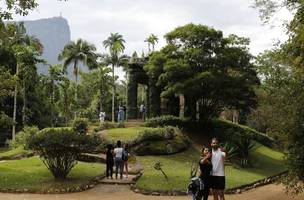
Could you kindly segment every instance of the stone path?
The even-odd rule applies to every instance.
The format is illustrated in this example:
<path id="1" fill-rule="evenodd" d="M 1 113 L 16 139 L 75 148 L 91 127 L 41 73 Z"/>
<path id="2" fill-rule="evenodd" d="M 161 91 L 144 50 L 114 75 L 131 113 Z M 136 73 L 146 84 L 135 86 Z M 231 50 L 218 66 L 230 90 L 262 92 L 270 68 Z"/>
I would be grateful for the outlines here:
<path id="1" fill-rule="evenodd" d="M 7 200 L 102 200 L 163 200 L 188 200 L 192 199 L 188 196 L 173 196 L 169 197 L 163 196 L 147 196 L 135 193 L 129 190 L 129 186 L 115 185 L 99 185 L 94 188 L 90 190 L 84 192 L 67 194 L 53 195 L 25 194 L 10 194 L 0 193 L 0 199 Z M 226 200 L 304 200 L 304 195 L 293 198 L 286 195 L 283 191 L 283 187 L 280 185 L 275 185 L 273 184 L 265 186 L 243 193 L 244 194 L 228 195 L 226 196 Z M 208 199 L 213 200 L 213 198 L 211 197 Z"/>
<path id="2" fill-rule="evenodd" d="M 126 185 L 135 184 L 135 183 L 134 179 L 138 176 L 134 175 L 128 175 L 128 178 L 124 177 L 126 176 L 124 174 L 123 179 L 120 179 L 118 175 L 118 179 L 112 178 L 114 179 L 106 178 L 105 178 L 99 181 L 99 183 L 104 184 L 113 184 Z M 112 176 L 115 177 L 115 175 Z"/>

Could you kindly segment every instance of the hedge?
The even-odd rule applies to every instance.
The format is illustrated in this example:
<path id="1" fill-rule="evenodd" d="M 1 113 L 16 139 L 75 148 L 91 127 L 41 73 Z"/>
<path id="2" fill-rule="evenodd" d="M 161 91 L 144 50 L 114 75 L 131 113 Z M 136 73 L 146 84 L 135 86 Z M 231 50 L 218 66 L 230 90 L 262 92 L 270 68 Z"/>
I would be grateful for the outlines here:
<path id="1" fill-rule="evenodd" d="M 225 141 L 230 141 L 236 139 L 238 138 L 236 137 L 245 137 L 247 136 L 254 140 L 259 142 L 266 146 L 271 147 L 274 143 L 274 139 L 270 137 L 247 126 L 242 125 L 238 124 L 225 120 L 217 119 L 213 119 L 211 122 L 209 136 L 214 137 L 218 137 L 222 142 Z"/>
<path id="2" fill-rule="evenodd" d="M 138 136 L 131 141 L 128 141 L 128 143 L 133 152 L 138 155 L 164 155 L 171 154 L 179 152 L 188 148 L 190 143 L 188 138 L 182 134 L 178 128 L 172 127 L 160 127 L 156 128 L 146 128 L 138 133 Z M 113 141 L 105 136 L 103 143 L 99 148 L 99 151 L 104 151 L 107 144 L 115 144 L 116 141 Z"/>
<path id="3" fill-rule="evenodd" d="M 148 119 L 145 124 L 145 126 L 150 127 L 161 127 L 170 126 L 179 127 L 179 128 L 183 127 L 186 120 L 187 119 L 182 119 L 176 116 L 170 115 L 165 115 L 161 116 Z"/>

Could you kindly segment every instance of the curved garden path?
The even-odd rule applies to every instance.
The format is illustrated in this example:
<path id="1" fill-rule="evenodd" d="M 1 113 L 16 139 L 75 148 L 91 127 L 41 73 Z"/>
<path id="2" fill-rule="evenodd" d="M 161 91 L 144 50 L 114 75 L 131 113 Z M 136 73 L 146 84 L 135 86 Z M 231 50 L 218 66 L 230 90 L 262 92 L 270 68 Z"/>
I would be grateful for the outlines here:
<path id="1" fill-rule="evenodd" d="M 85 200 L 122 200 L 188 200 L 192 199 L 188 196 L 175 196 L 169 197 L 149 196 L 133 193 L 135 192 L 130 191 L 128 186 L 112 185 L 99 185 L 94 188 L 85 192 L 68 194 L 49 195 L 29 194 L 12 194 L 0 193 L 0 199 L 11 200 Z M 279 185 L 269 185 L 245 192 L 243 194 L 227 195 L 225 200 L 289 200 L 304 200 L 304 195 L 294 198 L 288 197 L 283 191 L 283 187 Z M 211 196 L 209 199 L 213 199 Z"/>

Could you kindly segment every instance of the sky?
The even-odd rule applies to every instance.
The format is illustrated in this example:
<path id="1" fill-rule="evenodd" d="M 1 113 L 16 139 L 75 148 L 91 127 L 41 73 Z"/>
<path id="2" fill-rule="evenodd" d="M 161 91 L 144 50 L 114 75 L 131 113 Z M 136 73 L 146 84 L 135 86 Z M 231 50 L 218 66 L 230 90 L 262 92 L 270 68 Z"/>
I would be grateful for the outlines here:
<path id="1" fill-rule="evenodd" d="M 287 38 L 283 27 L 279 26 L 283 20 L 290 18 L 289 13 L 283 11 L 276 17 L 279 18 L 278 23 L 271 22 L 271 24 L 263 26 L 257 10 L 252 7 L 254 0 L 149 0 L 70 0 L 66 1 L 48 0 L 38 0 L 39 7 L 33 11 L 26 17 L 16 16 L 15 20 L 33 20 L 43 18 L 48 18 L 61 15 L 68 20 L 71 31 L 72 41 L 80 38 L 84 39 L 96 45 L 100 52 L 104 52 L 105 50 L 101 43 L 112 33 L 121 33 L 126 41 L 126 48 L 125 53 L 131 55 L 135 50 L 140 56 L 142 51 L 147 52 L 147 45 L 144 41 L 146 37 L 152 33 L 158 36 L 160 40 L 156 47 L 156 51 L 162 48 L 165 44 L 163 37 L 166 33 L 171 31 L 175 28 L 189 23 L 202 24 L 210 26 L 218 30 L 222 30 L 224 35 L 235 34 L 239 36 L 247 37 L 251 39 L 250 51 L 253 55 L 257 55 L 267 49 L 270 49 L 278 40 L 283 41 Z M 122 77 L 121 69 L 116 72 Z"/>

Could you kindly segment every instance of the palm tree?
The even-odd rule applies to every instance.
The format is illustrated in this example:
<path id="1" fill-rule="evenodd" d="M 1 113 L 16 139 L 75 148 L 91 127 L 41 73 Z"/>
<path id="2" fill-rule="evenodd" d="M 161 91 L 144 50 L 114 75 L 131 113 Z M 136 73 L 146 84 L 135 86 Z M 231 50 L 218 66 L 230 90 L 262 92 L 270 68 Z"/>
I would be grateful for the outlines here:
<path id="1" fill-rule="evenodd" d="M 155 49 L 155 44 L 158 43 L 158 37 L 156 35 L 152 34 L 148 36 L 145 40 L 146 43 L 147 41 L 148 45 L 148 51 L 151 52 L 150 45 L 152 46 L 152 51 L 156 50 Z"/>
<path id="2" fill-rule="evenodd" d="M 79 72 L 78 67 L 79 62 L 81 62 L 89 67 L 89 68 L 96 64 L 97 54 L 95 53 L 96 49 L 96 47 L 92 44 L 88 43 L 88 42 L 81 39 L 79 39 L 75 42 L 73 41 L 65 45 L 64 48 L 58 57 L 60 61 L 64 60 L 63 67 L 64 71 L 66 71 L 68 66 L 73 63 L 73 73 L 75 76 L 76 87 L 75 90 L 75 102 L 77 103 L 78 98 L 77 97 L 77 92 L 78 76 Z"/>
<path id="3" fill-rule="evenodd" d="M 106 64 L 108 64 L 112 65 L 112 76 L 113 80 L 112 97 L 112 122 L 114 122 L 115 114 L 114 110 L 115 108 L 115 79 L 114 68 L 117 67 L 121 66 L 125 58 L 125 56 L 121 56 L 125 48 L 124 43 L 126 42 L 125 41 L 121 35 L 117 33 L 111 33 L 111 34 L 107 39 L 103 41 L 103 44 L 106 49 L 109 49 L 109 55 L 107 56 L 105 56 Z"/>

